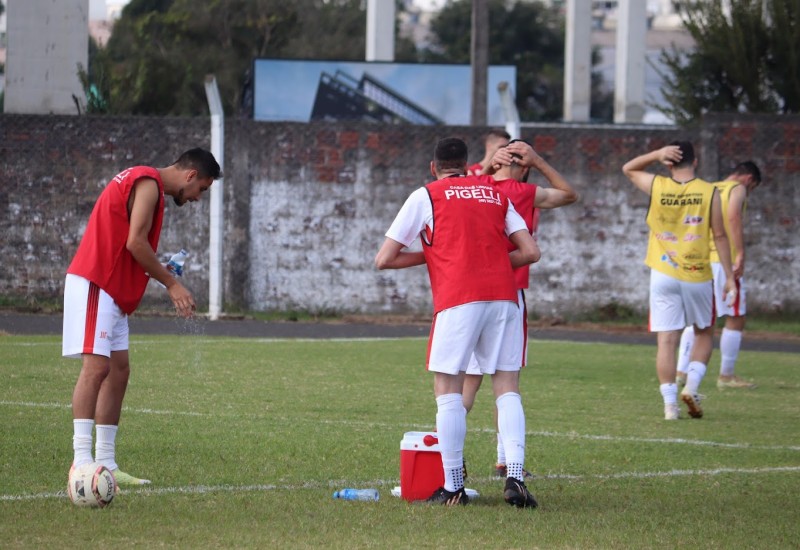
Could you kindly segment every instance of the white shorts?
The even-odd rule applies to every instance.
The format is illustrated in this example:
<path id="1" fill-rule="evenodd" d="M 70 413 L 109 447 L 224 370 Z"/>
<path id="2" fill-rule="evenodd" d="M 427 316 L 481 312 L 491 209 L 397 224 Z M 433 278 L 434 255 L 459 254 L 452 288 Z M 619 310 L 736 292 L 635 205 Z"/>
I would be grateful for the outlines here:
<path id="1" fill-rule="evenodd" d="M 689 325 L 696 325 L 700 329 L 712 326 L 714 318 L 713 281 L 699 282 L 700 283 L 682 281 L 651 269 L 650 288 L 650 319 L 649 323 L 651 332 L 660 332 L 676 330 L 682 330 Z"/>
<path id="2" fill-rule="evenodd" d="M 128 317 L 107 293 L 86 279 L 72 274 L 67 274 L 65 283 L 62 352 L 63 357 L 79 358 L 84 354 L 92 354 L 110 357 L 112 351 L 128 350 L 129 338 Z"/>
<path id="3" fill-rule="evenodd" d="M 528 341 L 527 334 L 527 311 L 524 290 L 518 289 L 518 304 L 520 315 L 517 316 L 517 329 L 519 337 L 514 342 L 514 350 L 519 359 L 520 367 L 524 367 L 527 362 Z M 470 358 L 468 366 L 466 370 L 466 374 L 471 375 L 482 375 L 481 368 L 474 352 Z"/>
<path id="4" fill-rule="evenodd" d="M 435 315 L 428 344 L 427 370 L 454 375 L 466 370 L 471 356 L 474 352 L 480 365 L 482 374 L 493 374 L 495 370 L 516 371 L 520 369 L 519 345 L 515 342 L 519 337 L 519 308 L 514 302 L 504 301 L 491 301 L 487 302 L 473 302 L 443 310 Z"/>
<path id="5" fill-rule="evenodd" d="M 724 288 L 726 277 L 721 263 L 715 262 L 711 264 L 713 276 L 716 313 L 717 317 L 727 316 L 742 316 L 746 315 L 746 293 L 744 279 L 742 278 L 736 280 L 737 294 L 736 300 L 732 306 L 727 306 L 726 294 Z"/>

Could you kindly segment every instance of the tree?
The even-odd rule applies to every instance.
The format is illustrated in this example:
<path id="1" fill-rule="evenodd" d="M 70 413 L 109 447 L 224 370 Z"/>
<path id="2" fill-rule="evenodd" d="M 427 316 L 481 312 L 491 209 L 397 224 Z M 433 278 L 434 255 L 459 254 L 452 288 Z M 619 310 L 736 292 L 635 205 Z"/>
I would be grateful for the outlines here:
<path id="1" fill-rule="evenodd" d="M 739 0 L 735 2 L 710 0 L 706 2 L 684 3 L 683 14 L 686 28 L 695 42 L 695 49 L 687 53 L 679 51 L 674 47 L 661 53 L 660 61 L 667 67 L 667 71 L 659 71 L 664 81 L 663 92 L 667 105 L 655 107 L 681 124 L 692 123 L 708 112 L 790 113 L 800 111 L 800 3 L 796 0 Z"/>
<path id="2" fill-rule="evenodd" d="M 489 0 L 489 64 L 513 64 L 517 67 L 516 103 L 522 120 L 560 120 L 563 116 L 563 77 L 565 38 L 565 23 L 561 9 L 540 2 L 495 0 Z M 431 30 L 436 42 L 420 54 L 423 60 L 433 62 L 470 63 L 471 0 L 456 0 L 448 3 L 432 21 Z M 602 92 L 602 77 L 595 73 L 592 80 L 594 102 L 592 109 L 594 117 L 603 112 L 603 117 L 610 117 L 610 94 Z M 595 52 L 593 63 L 598 59 Z"/>

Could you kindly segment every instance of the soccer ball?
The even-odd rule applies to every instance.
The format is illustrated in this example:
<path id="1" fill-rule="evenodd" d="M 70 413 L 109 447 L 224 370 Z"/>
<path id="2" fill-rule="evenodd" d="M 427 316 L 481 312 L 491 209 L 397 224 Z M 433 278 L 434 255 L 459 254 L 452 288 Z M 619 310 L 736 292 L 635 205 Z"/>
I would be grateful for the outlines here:
<path id="1" fill-rule="evenodd" d="M 116 481 L 111 471 L 101 464 L 96 462 L 85 464 L 79 467 L 71 469 L 68 481 L 68 495 L 73 504 L 83 507 L 96 507 L 103 508 L 112 502 L 116 492 Z"/>

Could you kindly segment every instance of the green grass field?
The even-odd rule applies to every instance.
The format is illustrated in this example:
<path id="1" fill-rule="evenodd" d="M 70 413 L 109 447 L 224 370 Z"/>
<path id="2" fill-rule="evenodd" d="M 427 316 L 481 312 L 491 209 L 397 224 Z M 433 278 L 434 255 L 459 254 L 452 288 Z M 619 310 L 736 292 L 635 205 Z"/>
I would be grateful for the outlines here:
<path id="1" fill-rule="evenodd" d="M 488 379 L 468 420 L 466 454 L 469 470 L 467 486 L 481 493 L 469 506 L 455 509 L 410 504 L 389 494 L 399 482 L 400 442 L 405 431 L 432 430 L 435 419 L 431 374 L 424 372 L 424 339 L 360 341 L 275 341 L 185 336 L 134 336 L 131 343 L 132 375 L 118 440 L 118 459 L 124 471 L 154 480 L 150 488 L 124 491 L 104 511 L 74 508 L 63 493 L 72 456 L 70 399 L 80 362 L 61 359 L 58 337 L 0 336 L 0 542 L 2 548 L 69 548 L 111 546 L 150 548 L 433 547 L 520 548 L 797 548 L 800 544 L 800 367 L 798 354 L 741 352 L 739 372 L 758 381 L 757 390 L 716 390 L 717 351 L 702 390 L 707 395 L 705 419 L 666 423 L 654 373 L 655 347 L 532 341 L 529 364 L 521 378 L 527 421 L 527 467 L 538 476 L 527 483 L 541 504 L 537 510 L 517 510 L 502 502 L 502 482 L 491 477 L 495 450 L 491 395 Z M 332 491 L 346 486 L 379 488 L 381 501 L 364 503 L 332 500 Z"/>

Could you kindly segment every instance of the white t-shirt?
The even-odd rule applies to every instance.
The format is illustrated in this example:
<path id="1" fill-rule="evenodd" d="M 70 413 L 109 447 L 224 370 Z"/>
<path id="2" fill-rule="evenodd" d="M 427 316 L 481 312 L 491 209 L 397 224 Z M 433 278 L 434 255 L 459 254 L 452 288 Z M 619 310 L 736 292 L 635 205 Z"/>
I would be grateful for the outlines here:
<path id="1" fill-rule="evenodd" d="M 410 195 L 400 210 L 385 236 L 409 247 L 427 225 L 433 233 L 434 227 L 432 204 L 427 191 L 424 187 L 416 190 Z M 506 213 L 505 222 L 505 233 L 509 235 L 521 230 L 527 230 L 527 224 L 514 208 L 513 204 L 509 199 L 509 207 Z"/>

